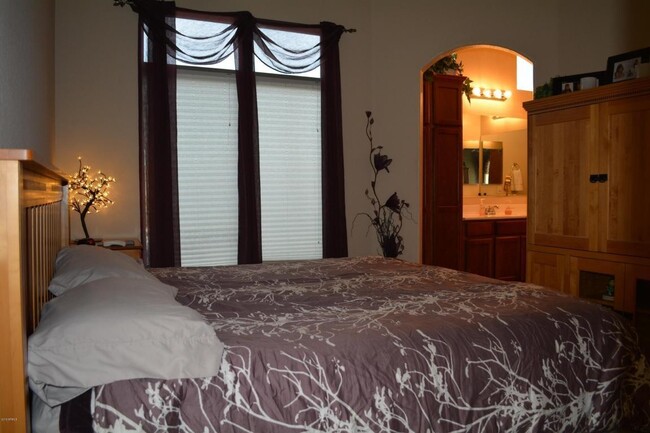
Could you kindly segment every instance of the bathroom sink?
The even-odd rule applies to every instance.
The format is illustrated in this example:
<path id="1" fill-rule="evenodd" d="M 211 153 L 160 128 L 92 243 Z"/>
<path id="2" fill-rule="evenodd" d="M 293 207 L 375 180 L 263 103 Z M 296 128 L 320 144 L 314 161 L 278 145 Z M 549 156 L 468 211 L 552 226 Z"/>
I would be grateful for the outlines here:
<path id="1" fill-rule="evenodd" d="M 467 205 L 463 206 L 463 220 L 469 220 L 494 219 L 519 219 L 527 217 L 527 208 L 526 204 L 513 204 L 507 205 L 500 204 L 494 215 L 480 215 L 479 212 L 480 207 L 477 205 Z M 511 215 L 506 215 L 505 210 L 509 207 L 511 211 Z"/>

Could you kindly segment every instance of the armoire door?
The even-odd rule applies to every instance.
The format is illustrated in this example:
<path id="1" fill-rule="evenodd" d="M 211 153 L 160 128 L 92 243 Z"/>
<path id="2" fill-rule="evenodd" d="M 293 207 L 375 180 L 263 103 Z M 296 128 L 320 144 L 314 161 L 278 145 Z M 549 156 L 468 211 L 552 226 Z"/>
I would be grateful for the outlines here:
<path id="1" fill-rule="evenodd" d="M 600 184 L 599 205 L 601 232 L 599 249 L 604 252 L 644 257 L 650 257 L 650 200 L 648 196 L 648 186 L 650 182 L 650 98 L 645 96 L 600 103 L 600 124 L 601 128 L 600 153 L 600 172 L 607 175 L 607 180 Z"/>
<path id="2" fill-rule="evenodd" d="M 597 246 L 598 215 L 596 211 L 598 195 L 598 184 L 590 181 L 591 172 L 598 167 L 597 136 L 597 106 L 583 106 L 575 108 L 546 112 L 529 116 L 529 171 L 530 175 L 529 188 L 534 201 L 529 204 L 528 212 L 530 241 L 537 245 L 586 250 L 595 250 Z"/>

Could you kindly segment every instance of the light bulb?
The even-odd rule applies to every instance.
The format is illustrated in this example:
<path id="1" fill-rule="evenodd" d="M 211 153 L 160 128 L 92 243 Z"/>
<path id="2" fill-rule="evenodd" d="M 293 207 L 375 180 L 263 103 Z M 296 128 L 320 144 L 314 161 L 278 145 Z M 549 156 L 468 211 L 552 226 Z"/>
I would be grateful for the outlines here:
<path id="1" fill-rule="evenodd" d="M 511 97 L 512 96 L 512 92 L 510 90 L 506 90 L 504 93 L 504 97 L 507 99 Z"/>
<path id="2" fill-rule="evenodd" d="M 494 97 L 498 99 L 502 99 L 503 95 L 503 93 L 500 89 L 496 89 L 495 91 L 494 89 Z"/>

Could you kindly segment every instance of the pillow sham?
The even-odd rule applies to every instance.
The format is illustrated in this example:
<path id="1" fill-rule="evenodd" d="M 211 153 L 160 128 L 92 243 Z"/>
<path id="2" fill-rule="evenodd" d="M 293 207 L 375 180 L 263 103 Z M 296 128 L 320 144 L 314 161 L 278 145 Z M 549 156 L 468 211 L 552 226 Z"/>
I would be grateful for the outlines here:
<path id="1" fill-rule="evenodd" d="M 118 277 L 157 280 L 140 263 L 125 254 L 101 247 L 86 245 L 81 245 L 63 248 L 58 254 L 55 263 L 55 272 L 48 288 L 54 295 L 59 296 L 68 290 L 88 282 L 108 277 Z"/>
<path id="2" fill-rule="evenodd" d="M 224 346 L 199 313 L 178 303 L 161 282 L 145 279 L 127 279 L 110 277 L 93 281 L 69 290 L 63 295 L 53 299 L 45 305 L 39 325 L 28 341 L 28 375 L 31 389 L 51 407 L 69 400 L 95 386 L 115 381 L 139 378 L 166 379 L 207 377 L 217 375 Z"/>

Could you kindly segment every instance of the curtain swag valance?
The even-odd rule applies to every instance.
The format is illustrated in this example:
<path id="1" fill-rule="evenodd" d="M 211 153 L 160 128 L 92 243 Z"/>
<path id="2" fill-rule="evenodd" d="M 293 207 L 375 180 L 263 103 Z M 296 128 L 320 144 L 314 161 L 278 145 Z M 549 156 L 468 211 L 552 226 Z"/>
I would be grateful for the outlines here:
<path id="1" fill-rule="evenodd" d="M 233 53 L 241 40 L 253 40 L 255 56 L 267 66 L 279 72 L 291 74 L 308 72 L 320 66 L 323 59 L 322 55 L 332 44 L 337 44 L 343 33 L 357 31 L 328 22 L 313 25 L 290 23 L 256 18 L 249 12 L 201 12 L 176 7 L 174 2 L 169 2 L 150 0 L 114 0 L 114 6 L 130 6 L 140 17 L 145 35 L 156 44 L 162 42 L 166 48 L 168 57 L 187 64 L 206 65 L 218 63 Z M 302 33 L 313 37 L 282 39 L 282 32 L 277 29 L 288 29 L 296 33 Z M 203 25 L 183 28 L 182 19 L 189 20 L 200 19 Z M 182 22 L 169 23 L 169 19 L 177 19 Z"/>

